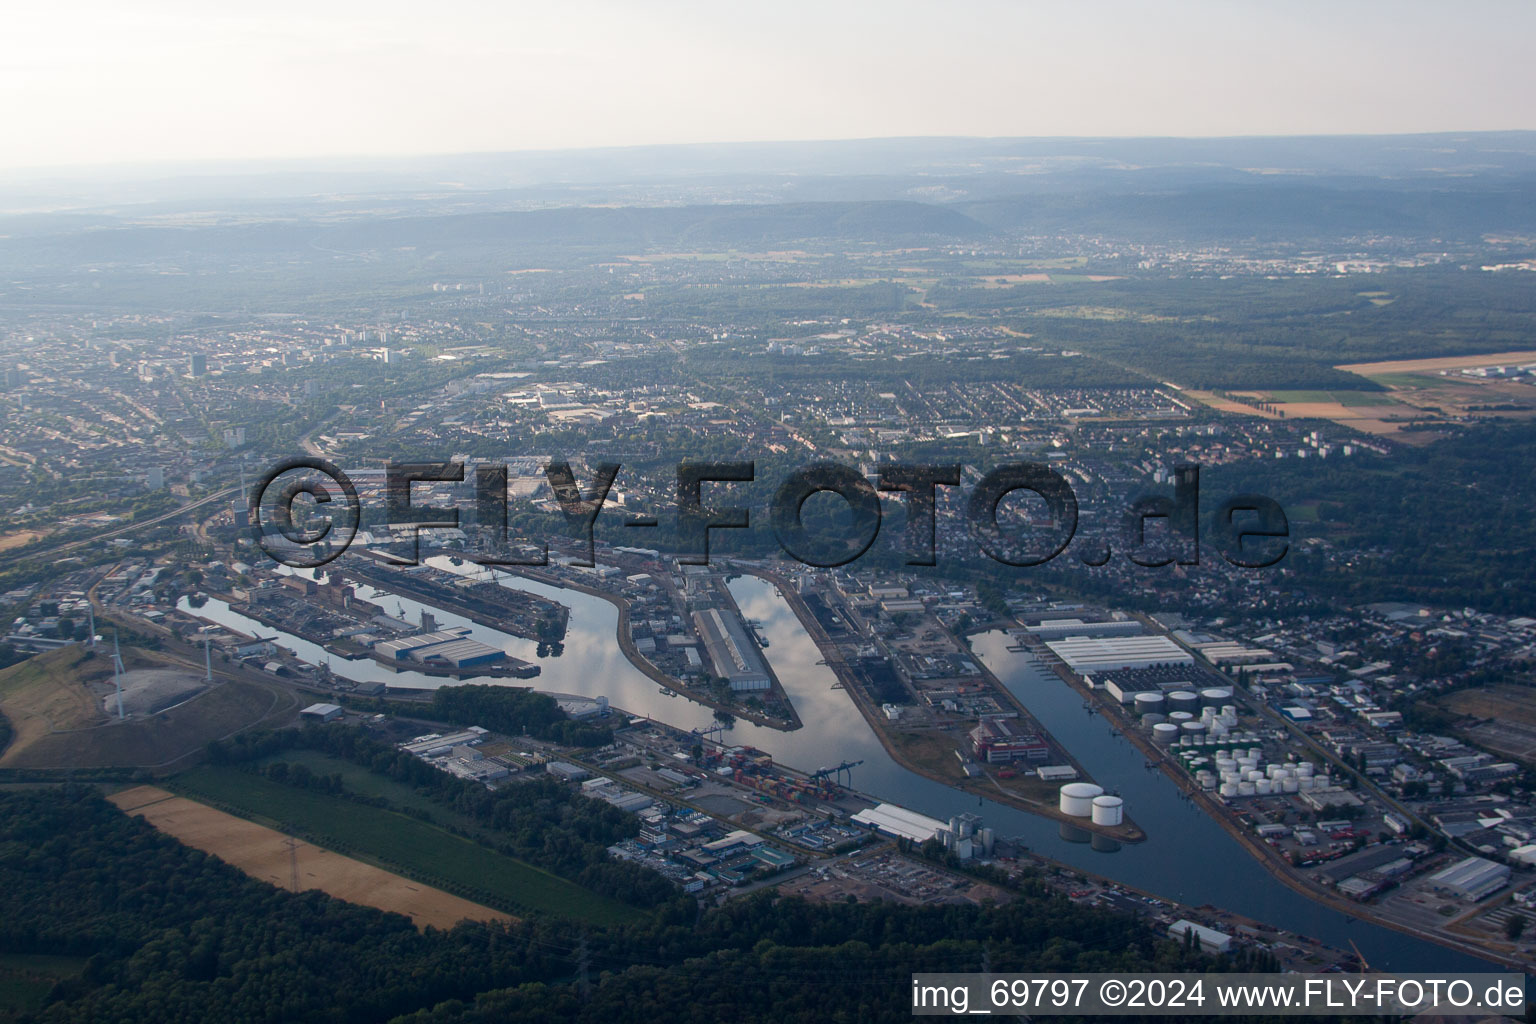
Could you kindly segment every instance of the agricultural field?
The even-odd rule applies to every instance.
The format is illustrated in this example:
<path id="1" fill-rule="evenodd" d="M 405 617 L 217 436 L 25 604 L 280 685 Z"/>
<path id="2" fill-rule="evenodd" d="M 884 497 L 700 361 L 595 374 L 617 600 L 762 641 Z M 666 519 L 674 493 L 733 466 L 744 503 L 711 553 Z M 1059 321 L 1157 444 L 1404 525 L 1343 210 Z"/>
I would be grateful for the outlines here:
<path id="1" fill-rule="evenodd" d="M 1468 721 L 1462 726 L 1462 731 L 1478 744 L 1498 753 L 1528 762 L 1536 763 L 1536 689 L 1510 684 L 1453 692 L 1437 702 L 1448 711 L 1467 717 Z"/>
<path id="2" fill-rule="evenodd" d="M 461 920 L 514 920 L 512 916 L 296 839 L 291 850 L 288 835 L 151 786 L 141 786 L 115 794 L 109 799 L 125 812 L 138 817 L 189 846 L 214 855 L 251 876 L 283 888 L 316 889 L 343 900 L 409 916 L 418 927 L 450 928 Z"/>
<path id="3" fill-rule="evenodd" d="M 1334 367 L 1339 370 L 1371 378 L 1384 374 L 1407 374 L 1436 373 L 1441 370 L 1471 368 L 1504 364 L 1536 362 L 1536 350 L 1523 350 L 1480 355 L 1456 356 L 1350 364 Z"/>
<path id="4" fill-rule="evenodd" d="M 169 787 L 178 793 L 206 802 L 262 824 L 295 833 L 328 848 L 429 883 L 462 892 L 472 899 L 519 914 L 545 913 L 602 925 L 638 920 L 642 912 L 584 889 L 575 883 L 453 833 L 439 826 L 392 810 L 366 806 L 339 795 L 279 784 L 254 774 L 229 767 L 202 766 L 174 777 Z"/>

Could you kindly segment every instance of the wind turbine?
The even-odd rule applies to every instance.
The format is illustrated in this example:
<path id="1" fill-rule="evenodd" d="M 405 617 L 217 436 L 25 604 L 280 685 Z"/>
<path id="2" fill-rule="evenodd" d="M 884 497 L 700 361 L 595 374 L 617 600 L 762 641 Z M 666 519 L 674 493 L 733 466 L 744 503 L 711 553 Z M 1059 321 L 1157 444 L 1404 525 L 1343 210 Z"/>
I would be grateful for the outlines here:
<path id="1" fill-rule="evenodd" d="M 123 671 L 123 665 L 120 655 L 119 643 L 117 630 L 114 630 L 114 644 L 113 659 L 114 681 L 116 696 L 117 715 L 120 721 L 125 717 L 123 708 L 121 678 Z"/>

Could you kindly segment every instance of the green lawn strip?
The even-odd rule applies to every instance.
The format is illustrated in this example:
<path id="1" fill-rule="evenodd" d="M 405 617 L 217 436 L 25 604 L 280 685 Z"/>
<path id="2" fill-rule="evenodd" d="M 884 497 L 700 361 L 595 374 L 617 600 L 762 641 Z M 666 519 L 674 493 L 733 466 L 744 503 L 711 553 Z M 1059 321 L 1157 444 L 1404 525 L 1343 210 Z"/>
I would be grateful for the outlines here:
<path id="1" fill-rule="evenodd" d="M 319 845 L 413 878 L 476 901 L 516 914 L 545 913 L 605 925 L 642 918 L 643 912 L 591 892 L 570 881 L 433 825 L 394 811 L 357 804 L 341 796 L 286 786 L 231 767 L 203 766 L 173 778 L 171 789 L 257 822 L 297 834 Z"/>
<path id="2" fill-rule="evenodd" d="M 291 765 L 302 764 L 317 776 L 340 775 L 347 790 L 364 796 L 382 798 L 398 809 L 427 813 L 434 822 L 484 837 L 490 832 L 469 816 L 455 811 L 436 802 L 410 785 L 372 771 L 362 766 L 320 751 L 297 749 L 278 752 L 257 762 L 258 768 L 277 762 L 285 762 Z"/>
<path id="3" fill-rule="evenodd" d="M 1347 407 L 1372 407 L 1391 406 L 1400 404 L 1390 394 L 1374 391 L 1333 391 L 1332 395 L 1334 399 Z"/>

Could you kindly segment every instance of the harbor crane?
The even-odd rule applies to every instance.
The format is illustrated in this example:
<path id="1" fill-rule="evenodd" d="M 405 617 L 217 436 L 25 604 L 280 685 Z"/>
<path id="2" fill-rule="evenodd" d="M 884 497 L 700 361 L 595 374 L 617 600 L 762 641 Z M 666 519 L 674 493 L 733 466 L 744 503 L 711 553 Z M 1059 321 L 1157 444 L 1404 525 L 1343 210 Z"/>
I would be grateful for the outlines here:
<path id="1" fill-rule="evenodd" d="M 809 775 L 812 780 L 820 780 L 830 778 L 835 782 L 847 788 L 851 788 L 851 777 L 852 769 L 863 764 L 863 760 L 849 762 L 845 761 L 834 767 L 822 767 L 817 771 Z M 846 772 L 847 782 L 841 780 Z"/>

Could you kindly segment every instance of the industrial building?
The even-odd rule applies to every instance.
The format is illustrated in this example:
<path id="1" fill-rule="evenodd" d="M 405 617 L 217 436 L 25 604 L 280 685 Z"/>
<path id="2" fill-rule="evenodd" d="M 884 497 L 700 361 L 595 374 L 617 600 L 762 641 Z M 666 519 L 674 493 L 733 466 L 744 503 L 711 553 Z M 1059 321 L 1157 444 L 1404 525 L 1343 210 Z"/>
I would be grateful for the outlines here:
<path id="1" fill-rule="evenodd" d="M 1509 882 L 1511 871 L 1508 866 L 1477 857 L 1468 857 L 1430 877 L 1428 881 L 1433 889 L 1473 902 L 1481 900 L 1502 888 Z"/>
<path id="2" fill-rule="evenodd" d="M 1046 642 L 1045 646 L 1055 654 L 1073 671 L 1081 675 L 1096 673 L 1194 664 L 1194 657 L 1165 635 L 1097 638 L 1076 637 Z"/>
<path id="3" fill-rule="evenodd" d="M 343 708 L 334 704 L 324 703 L 315 703 L 299 711 L 301 719 L 312 721 L 329 722 L 341 717 L 343 713 Z"/>
<path id="4" fill-rule="evenodd" d="M 476 746 L 483 741 L 487 731 L 483 727 L 473 726 L 460 732 L 449 734 L 429 734 L 400 745 L 401 750 L 413 756 L 424 758 L 432 758 L 448 756 L 454 752 L 455 748 Z"/>
<path id="5" fill-rule="evenodd" d="M 936 837 L 940 830 L 946 828 L 946 823 L 893 804 L 883 803 L 874 807 L 859 811 L 850 818 L 853 822 L 897 838 L 904 838 L 920 843 Z"/>
<path id="6" fill-rule="evenodd" d="M 693 612 L 693 620 L 703 641 L 716 675 L 727 680 L 732 692 L 769 690 L 771 680 L 754 643 L 748 639 L 741 624 L 732 616 L 724 616 L 716 607 Z"/>
<path id="7" fill-rule="evenodd" d="M 461 668 L 493 665 L 506 659 L 504 651 L 470 638 L 463 631 L 445 630 L 380 642 L 373 649 L 382 660 L 398 662 L 411 661 L 425 665 L 444 665 Z"/>
<path id="8" fill-rule="evenodd" d="M 1168 934 L 1173 938 L 1181 940 L 1192 934 L 1201 947 L 1207 952 L 1222 953 L 1229 951 L 1232 943 L 1232 936 L 1184 919 L 1180 919 L 1171 925 Z"/>
<path id="9" fill-rule="evenodd" d="M 992 763 L 1010 763 L 1016 760 L 1046 760 L 1050 755 L 1049 745 L 1038 732 L 1030 732 L 1020 729 L 1017 720 L 1003 717 L 988 717 L 982 719 L 969 733 L 974 755 L 977 759 Z"/>
<path id="10" fill-rule="evenodd" d="M 591 773 L 583 767 L 562 761 L 550 761 L 545 766 L 547 772 L 566 782 L 580 781 L 589 777 Z"/>
<path id="11" fill-rule="evenodd" d="M 1065 639 L 1071 637 L 1094 638 L 1137 636 L 1143 633 L 1142 624 L 1137 620 L 1128 618 L 1115 620 L 1086 622 L 1078 618 L 1046 619 L 1036 625 L 1024 627 L 1028 633 L 1043 640 Z"/>

